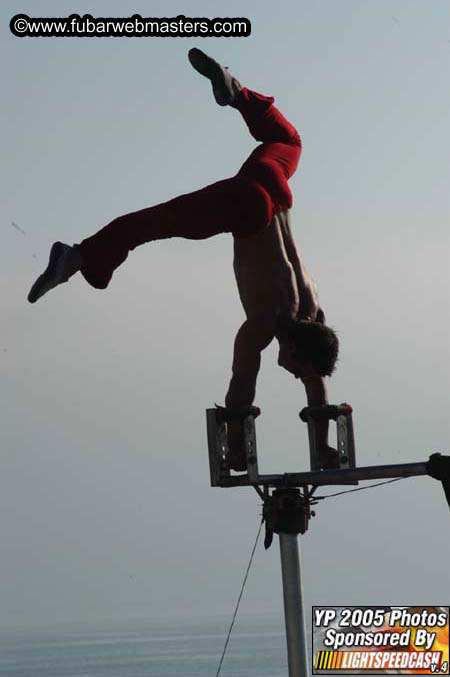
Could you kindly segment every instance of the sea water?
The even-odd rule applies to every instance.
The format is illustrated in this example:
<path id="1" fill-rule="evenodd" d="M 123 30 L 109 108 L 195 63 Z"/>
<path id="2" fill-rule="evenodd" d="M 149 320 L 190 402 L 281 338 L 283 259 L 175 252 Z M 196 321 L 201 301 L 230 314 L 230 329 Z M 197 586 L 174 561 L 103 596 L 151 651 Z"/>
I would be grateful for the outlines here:
<path id="1" fill-rule="evenodd" d="M 0 631 L 0 676 L 5 677 L 126 677 L 215 677 L 227 634 L 229 621 L 215 617 L 177 621 L 107 623 L 85 626 L 60 626 L 56 628 Z M 229 643 L 220 674 L 224 677 L 285 677 L 288 673 L 285 633 L 282 619 L 260 617 L 237 622 Z"/>

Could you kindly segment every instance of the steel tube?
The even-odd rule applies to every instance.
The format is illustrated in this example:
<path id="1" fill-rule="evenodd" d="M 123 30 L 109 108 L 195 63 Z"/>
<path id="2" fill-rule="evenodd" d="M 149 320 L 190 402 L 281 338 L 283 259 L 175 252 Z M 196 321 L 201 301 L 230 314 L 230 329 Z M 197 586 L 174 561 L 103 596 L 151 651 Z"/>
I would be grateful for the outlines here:
<path id="1" fill-rule="evenodd" d="M 277 487 L 296 487 L 310 484 L 317 485 L 339 484 L 341 482 L 352 481 L 427 475 L 427 462 L 417 462 L 404 464 L 369 466 L 338 470 L 325 470 L 297 473 L 286 473 L 282 475 L 259 475 L 258 484 Z M 248 486 L 250 483 L 247 475 L 236 475 L 224 480 L 222 486 Z"/>
<path id="2" fill-rule="evenodd" d="M 308 677 L 306 633 L 303 605 L 303 596 L 298 538 L 297 535 L 279 533 L 283 591 L 286 632 L 288 659 L 289 677 Z"/>

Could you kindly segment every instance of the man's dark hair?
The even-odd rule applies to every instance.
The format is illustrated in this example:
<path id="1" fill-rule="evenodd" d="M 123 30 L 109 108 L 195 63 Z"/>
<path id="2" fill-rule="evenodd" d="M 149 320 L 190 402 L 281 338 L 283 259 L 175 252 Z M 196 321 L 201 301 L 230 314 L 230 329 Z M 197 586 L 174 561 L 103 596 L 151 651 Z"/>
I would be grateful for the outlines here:
<path id="1" fill-rule="evenodd" d="M 321 376 L 329 376 L 333 373 L 338 356 L 339 348 L 339 340 L 334 330 L 320 322 L 289 319 L 283 323 L 282 333 L 285 337 L 290 339 L 294 344 L 296 352 L 299 358 L 306 359 L 310 361 L 315 371 Z"/>

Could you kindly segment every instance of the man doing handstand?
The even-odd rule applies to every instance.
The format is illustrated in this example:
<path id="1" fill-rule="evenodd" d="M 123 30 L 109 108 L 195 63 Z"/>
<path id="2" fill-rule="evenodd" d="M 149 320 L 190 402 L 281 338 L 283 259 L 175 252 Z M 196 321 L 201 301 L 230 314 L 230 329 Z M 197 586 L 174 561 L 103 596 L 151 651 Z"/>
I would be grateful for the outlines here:
<path id="1" fill-rule="evenodd" d="M 251 154 L 235 176 L 161 204 L 118 217 L 95 234 L 72 247 L 57 241 L 52 247 L 48 267 L 32 286 L 28 299 L 32 304 L 47 292 L 79 271 L 91 286 L 102 289 L 107 287 L 116 268 L 127 258 L 129 251 L 146 242 L 174 237 L 205 239 L 220 233 L 232 232 L 234 243 L 234 271 L 240 296 L 246 317 L 235 338 L 231 381 L 225 399 L 227 409 L 238 411 L 253 405 L 261 353 L 276 337 L 279 344 L 278 364 L 304 383 L 309 406 L 316 406 L 328 403 L 324 378 L 333 372 L 338 353 L 338 340 L 333 330 L 327 327 L 314 284 L 301 262 L 292 234 L 290 220 L 292 197 L 287 181 L 295 171 L 301 154 L 301 140 L 296 130 L 273 105 L 274 99 L 244 88 L 227 70 L 200 50 L 194 48 L 189 51 L 189 59 L 194 69 L 211 81 L 215 99 L 220 106 L 228 105 L 239 111 L 254 138 L 262 142 Z M 327 443 L 328 424 L 324 421 L 316 432 L 321 468 L 336 466 L 337 454 Z M 238 426 L 231 423 L 228 428 L 231 467 L 238 471 L 246 468 Z"/>

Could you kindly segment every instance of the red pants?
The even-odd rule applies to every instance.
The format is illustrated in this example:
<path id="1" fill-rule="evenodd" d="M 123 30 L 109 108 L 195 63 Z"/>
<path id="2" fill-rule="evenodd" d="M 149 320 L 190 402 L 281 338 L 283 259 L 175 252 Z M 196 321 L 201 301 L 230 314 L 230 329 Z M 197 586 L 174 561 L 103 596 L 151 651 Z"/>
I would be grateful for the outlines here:
<path id="1" fill-rule="evenodd" d="M 78 245 L 83 261 L 82 274 L 91 285 L 97 288 L 107 288 L 114 271 L 127 257 L 129 251 L 146 242 L 174 237 L 193 239 L 205 239 L 217 234 L 231 232 L 236 237 L 246 237 L 267 226 L 277 212 L 292 207 L 292 196 L 287 181 L 296 170 L 301 151 L 301 140 L 296 130 L 273 105 L 274 98 L 264 96 L 243 88 L 237 97 L 234 107 L 238 109 L 255 139 L 264 142 L 254 150 L 234 177 L 220 181 L 197 191 L 177 197 L 167 202 L 118 217 L 94 235 L 84 240 Z"/>

